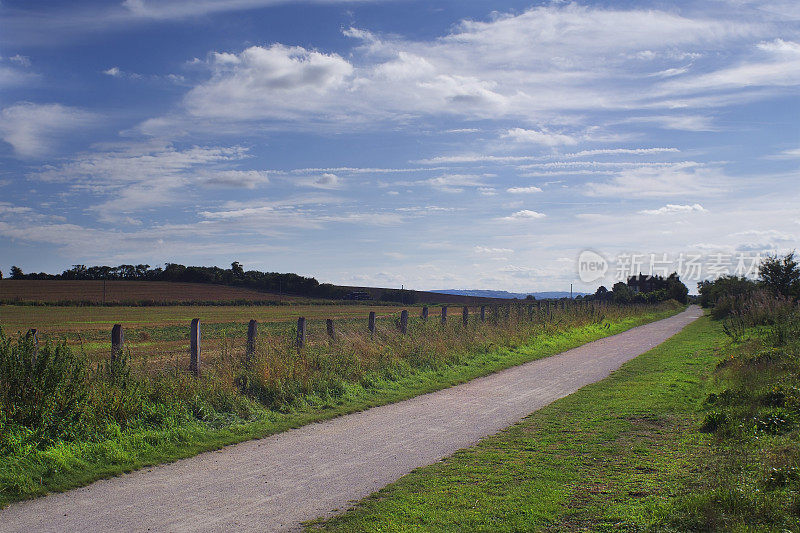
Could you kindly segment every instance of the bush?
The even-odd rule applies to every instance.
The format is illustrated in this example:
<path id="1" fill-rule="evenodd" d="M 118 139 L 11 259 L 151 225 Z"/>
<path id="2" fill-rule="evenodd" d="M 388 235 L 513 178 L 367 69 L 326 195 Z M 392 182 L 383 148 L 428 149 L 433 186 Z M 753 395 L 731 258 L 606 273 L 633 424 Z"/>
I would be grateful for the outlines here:
<path id="1" fill-rule="evenodd" d="M 24 426 L 34 431 L 33 437 L 42 443 L 61 439 L 83 416 L 82 406 L 88 393 L 87 371 L 88 365 L 84 356 L 76 354 L 63 343 L 53 345 L 49 343 L 37 350 L 32 338 L 20 336 L 15 340 L 5 337 L 0 328 L 0 408 L 4 415 L 4 424 Z"/>

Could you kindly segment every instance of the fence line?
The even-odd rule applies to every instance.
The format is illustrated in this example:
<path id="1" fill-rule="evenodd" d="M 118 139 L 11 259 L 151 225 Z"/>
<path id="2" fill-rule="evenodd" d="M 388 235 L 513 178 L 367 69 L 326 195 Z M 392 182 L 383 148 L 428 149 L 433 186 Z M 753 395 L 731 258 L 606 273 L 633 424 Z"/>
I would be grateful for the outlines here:
<path id="1" fill-rule="evenodd" d="M 514 313 L 518 321 L 528 321 L 546 323 L 553 323 L 555 311 L 585 313 L 593 317 L 612 304 L 607 301 L 561 301 L 555 302 L 550 301 L 531 303 L 522 302 L 505 305 L 496 304 L 491 306 L 492 323 L 498 324 L 503 316 L 509 321 Z M 201 318 L 194 318 L 189 325 L 189 371 L 196 376 L 201 374 L 202 344 Z M 121 324 L 114 324 L 111 331 L 111 349 L 110 353 L 112 364 L 123 354 L 125 347 L 124 329 Z M 255 319 L 248 322 L 245 349 L 245 361 L 249 366 L 255 354 L 258 332 L 258 323 Z M 307 319 L 301 316 L 297 321 L 295 345 L 299 352 L 307 345 Z M 403 308 L 396 323 L 397 330 L 403 335 L 409 334 L 409 311 Z M 325 320 L 327 337 L 331 343 L 339 339 L 333 319 L 329 318 Z M 367 327 L 371 337 L 377 332 L 376 311 L 369 311 Z M 37 329 L 29 329 L 24 338 L 34 344 L 34 358 L 38 348 Z M 471 322 L 477 327 L 486 321 L 486 305 L 480 305 L 478 309 L 478 320 Z M 470 306 L 462 306 L 462 327 L 466 328 L 470 326 Z M 448 306 L 444 304 L 441 308 L 441 326 L 447 326 Z M 427 322 L 429 315 L 429 307 L 423 306 L 419 319 L 423 324 Z M 628 304 L 619 307 L 630 307 Z"/>

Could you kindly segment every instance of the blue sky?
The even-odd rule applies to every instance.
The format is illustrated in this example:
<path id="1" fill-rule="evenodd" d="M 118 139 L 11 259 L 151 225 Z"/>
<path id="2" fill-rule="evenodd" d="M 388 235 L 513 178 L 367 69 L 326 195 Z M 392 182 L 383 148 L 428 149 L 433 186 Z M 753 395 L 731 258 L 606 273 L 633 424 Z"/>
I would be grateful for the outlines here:
<path id="1" fill-rule="evenodd" d="M 689 259 L 703 268 L 684 272 L 690 282 L 733 269 L 764 254 L 795 249 L 800 231 L 800 5 L 795 2 L 630 2 L 576 3 L 486 2 L 207 0 L 60 2 L 2 0 L 0 7 L 0 269 L 59 272 L 73 264 L 178 263 L 226 266 L 236 259 L 249 269 L 296 272 L 340 284 L 531 291 L 608 286 L 625 270 L 684 269 Z M 604 277 L 581 282 L 576 261 L 583 250 L 592 250 L 610 263 Z"/>

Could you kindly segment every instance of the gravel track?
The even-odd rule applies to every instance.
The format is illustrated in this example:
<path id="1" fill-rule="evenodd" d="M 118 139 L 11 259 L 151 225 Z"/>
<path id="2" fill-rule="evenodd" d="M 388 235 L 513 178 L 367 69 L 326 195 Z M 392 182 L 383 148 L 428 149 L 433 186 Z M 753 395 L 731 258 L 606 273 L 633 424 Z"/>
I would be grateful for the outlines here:
<path id="1" fill-rule="evenodd" d="M 451 388 L 236 445 L 180 461 L 97 482 L 86 487 L 9 506 L 0 513 L 0 532 L 111 531 L 282 531 L 299 529 L 300 522 L 331 514 L 389 484 L 415 468 L 428 465 L 505 428 L 546 405 L 606 376 L 629 360 L 663 342 L 703 313 L 694 305 L 678 315 L 620 333 L 547 358 L 524 364 Z"/>

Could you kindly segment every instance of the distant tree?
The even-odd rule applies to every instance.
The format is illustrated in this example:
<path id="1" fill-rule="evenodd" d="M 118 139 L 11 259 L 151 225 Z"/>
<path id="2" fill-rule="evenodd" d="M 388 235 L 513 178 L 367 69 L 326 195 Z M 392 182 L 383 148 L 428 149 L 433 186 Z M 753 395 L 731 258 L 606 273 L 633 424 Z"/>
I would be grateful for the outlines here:
<path id="1" fill-rule="evenodd" d="M 609 292 L 607 288 L 605 286 L 601 285 L 596 291 L 594 295 L 594 298 L 599 300 L 603 300 L 609 297 Z"/>
<path id="2" fill-rule="evenodd" d="M 22 270 L 18 267 L 16 266 L 12 266 L 10 271 L 10 275 L 11 279 L 19 280 L 20 279 L 24 279 L 24 274 Z"/>
<path id="3" fill-rule="evenodd" d="M 614 301 L 618 303 L 629 303 L 633 298 L 633 291 L 629 288 L 627 284 L 623 282 L 618 282 L 613 285 L 612 290 L 612 297 Z"/>
<path id="4" fill-rule="evenodd" d="M 672 273 L 667 279 L 667 298 L 676 300 L 681 303 L 687 303 L 688 299 L 688 289 L 685 284 L 681 282 L 677 273 Z"/>
<path id="5" fill-rule="evenodd" d="M 777 255 L 769 256 L 763 260 L 759 268 L 759 274 L 761 283 L 766 287 L 775 293 L 787 297 L 797 298 L 800 297 L 800 267 L 794 257 L 794 251 L 781 258 Z"/>
<path id="6" fill-rule="evenodd" d="M 244 279 L 245 275 L 243 268 L 240 263 L 235 261 L 231 265 L 231 270 L 234 279 L 239 280 Z"/>
<path id="7" fill-rule="evenodd" d="M 536 300 L 535 296 L 533 294 L 529 294 L 524 298 L 527 300 Z"/>
<path id="8" fill-rule="evenodd" d="M 721 298 L 726 297 L 739 298 L 747 296 L 757 289 L 757 284 L 753 281 L 745 277 L 726 275 L 728 276 L 721 276 L 713 281 L 709 280 L 702 281 L 698 283 L 698 290 L 700 297 L 700 304 L 704 307 L 712 307 L 716 305 Z"/>

